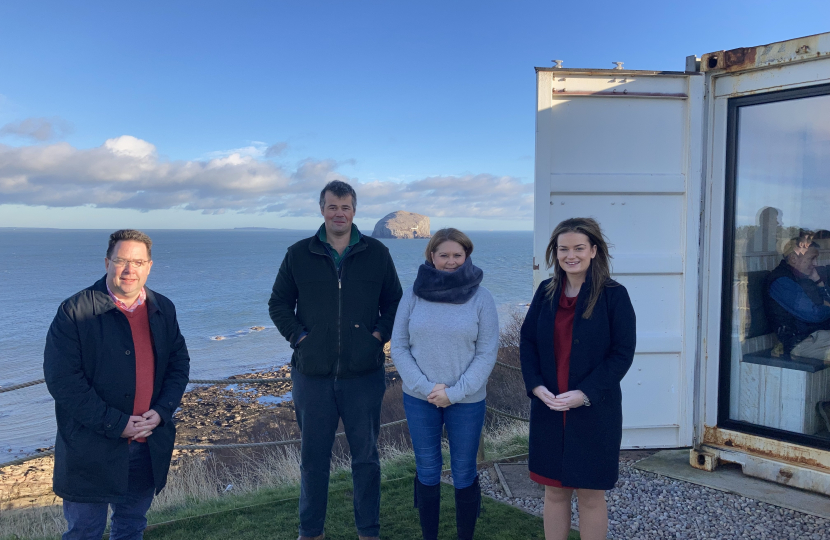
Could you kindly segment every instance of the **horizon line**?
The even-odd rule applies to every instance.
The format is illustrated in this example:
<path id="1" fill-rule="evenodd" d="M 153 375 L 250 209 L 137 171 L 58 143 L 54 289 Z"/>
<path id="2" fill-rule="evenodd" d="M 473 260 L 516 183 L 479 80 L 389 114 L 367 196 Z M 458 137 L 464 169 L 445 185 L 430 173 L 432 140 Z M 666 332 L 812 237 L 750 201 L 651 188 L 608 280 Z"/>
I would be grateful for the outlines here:
<path id="1" fill-rule="evenodd" d="M 139 230 L 174 231 L 231 231 L 235 230 L 250 231 L 314 231 L 318 229 L 302 228 L 290 228 L 268 227 L 251 226 L 247 227 L 206 228 L 173 228 L 169 227 L 159 228 L 143 228 Z M 35 230 L 50 231 L 106 231 L 119 230 L 105 227 L 93 228 L 70 228 L 48 227 L 14 226 L 0 226 L 0 230 Z M 491 232 L 533 232 L 533 229 L 489 229 L 467 228 L 468 231 Z"/>

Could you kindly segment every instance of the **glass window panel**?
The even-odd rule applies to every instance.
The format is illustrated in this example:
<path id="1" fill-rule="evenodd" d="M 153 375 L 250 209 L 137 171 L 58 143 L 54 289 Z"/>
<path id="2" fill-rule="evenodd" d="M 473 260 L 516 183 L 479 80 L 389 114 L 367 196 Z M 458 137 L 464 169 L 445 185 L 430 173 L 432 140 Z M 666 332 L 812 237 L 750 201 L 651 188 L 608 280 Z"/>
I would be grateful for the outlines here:
<path id="1" fill-rule="evenodd" d="M 735 217 L 729 369 L 729 419 L 830 440 L 830 288 L 830 197 L 830 94 L 737 106 L 735 150 Z"/>

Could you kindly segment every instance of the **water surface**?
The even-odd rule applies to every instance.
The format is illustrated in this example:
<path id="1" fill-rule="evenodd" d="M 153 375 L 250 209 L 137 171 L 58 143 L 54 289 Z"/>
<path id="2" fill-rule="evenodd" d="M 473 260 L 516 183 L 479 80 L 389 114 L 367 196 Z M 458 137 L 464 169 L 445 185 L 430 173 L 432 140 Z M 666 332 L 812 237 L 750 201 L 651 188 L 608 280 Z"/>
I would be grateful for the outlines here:
<path id="1" fill-rule="evenodd" d="M 147 286 L 169 297 L 176 304 L 179 323 L 191 354 L 191 378 L 215 378 L 281 366 L 290 360 L 290 348 L 268 317 L 267 303 L 276 273 L 288 246 L 311 235 L 313 231 L 277 230 L 147 230 L 154 242 L 152 271 Z M 60 302 L 102 277 L 109 230 L 0 229 L 0 387 L 42 378 L 42 358 L 45 336 Z M 485 271 L 483 285 L 493 293 L 502 319 L 516 306 L 529 302 L 532 295 L 532 232 L 470 232 L 474 245 L 473 262 Z M 31 388 L 0 394 L 0 462 L 53 444 L 55 428 L 52 400 L 43 384 Z M 410 287 L 423 260 L 427 240 L 382 240 L 389 247 L 403 287 Z M 265 327 L 260 331 L 252 331 L 251 327 Z"/>

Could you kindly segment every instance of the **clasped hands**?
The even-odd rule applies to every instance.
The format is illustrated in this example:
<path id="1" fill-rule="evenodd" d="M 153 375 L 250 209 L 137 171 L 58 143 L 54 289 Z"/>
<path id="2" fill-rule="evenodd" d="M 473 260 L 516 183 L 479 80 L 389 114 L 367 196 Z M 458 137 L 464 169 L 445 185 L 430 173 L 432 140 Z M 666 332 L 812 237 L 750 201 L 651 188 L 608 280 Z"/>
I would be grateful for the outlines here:
<path id="1" fill-rule="evenodd" d="M 128 423 L 121 435 L 122 438 L 128 438 L 132 440 L 139 438 L 145 438 L 152 435 L 152 430 L 160 424 L 161 420 L 160 415 L 152 409 L 139 416 L 130 416 Z"/>
<path id="2" fill-rule="evenodd" d="M 545 386 L 541 385 L 534 388 L 532 392 L 547 406 L 551 409 L 557 411 L 566 411 L 572 408 L 576 408 L 584 405 L 585 394 L 580 390 L 574 390 L 555 395 L 548 390 Z"/>
<path id="3" fill-rule="evenodd" d="M 451 403 L 445 392 L 447 385 L 440 383 L 434 385 L 434 387 L 430 394 L 428 395 L 427 400 L 429 403 L 442 408 L 448 407 Z"/>

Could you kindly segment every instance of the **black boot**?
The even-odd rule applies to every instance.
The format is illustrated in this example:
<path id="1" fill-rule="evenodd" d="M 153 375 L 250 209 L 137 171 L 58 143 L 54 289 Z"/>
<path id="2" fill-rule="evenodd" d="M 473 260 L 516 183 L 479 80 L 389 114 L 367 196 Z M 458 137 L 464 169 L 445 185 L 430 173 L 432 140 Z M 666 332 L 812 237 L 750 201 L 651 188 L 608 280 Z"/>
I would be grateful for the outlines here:
<path id="1" fill-rule="evenodd" d="M 481 507 L 481 494 L 478 475 L 476 477 L 473 484 L 465 488 L 455 489 L 456 516 L 458 540 L 472 540 L 474 533 L 476 522 L 479 516 Z"/>
<path id="2" fill-rule="evenodd" d="M 441 488 L 440 481 L 437 485 L 429 486 L 422 484 L 416 475 L 414 482 L 414 506 L 418 508 L 423 540 L 437 540 L 438 536 L 439 517 L 440 509 L 440 496 Z"/>

